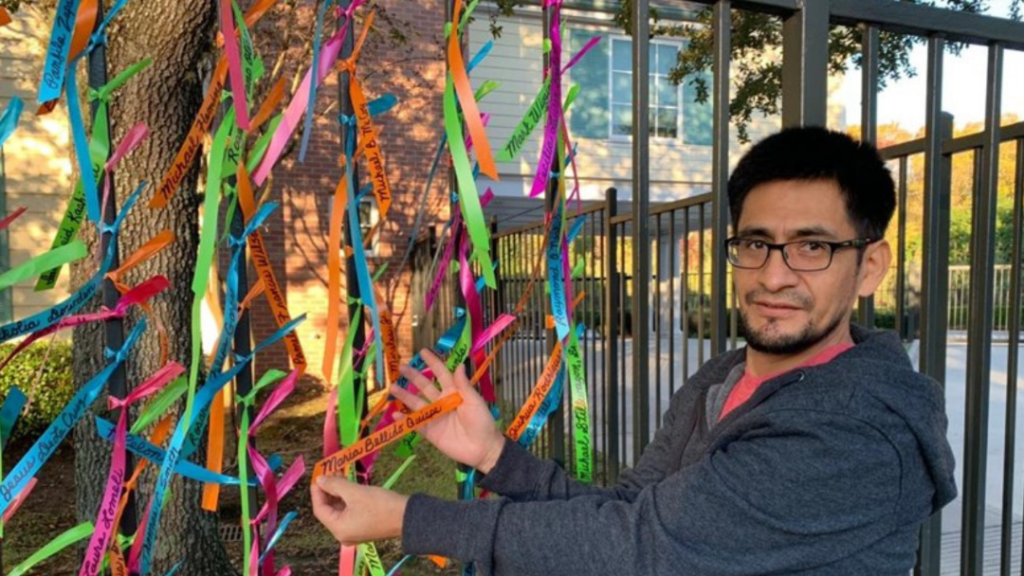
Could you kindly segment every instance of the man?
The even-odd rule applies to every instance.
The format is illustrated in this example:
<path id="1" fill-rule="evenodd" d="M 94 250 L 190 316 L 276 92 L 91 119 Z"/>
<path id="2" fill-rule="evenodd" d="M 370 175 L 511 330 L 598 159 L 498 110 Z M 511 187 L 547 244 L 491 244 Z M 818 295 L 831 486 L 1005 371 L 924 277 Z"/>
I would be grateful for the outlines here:
<path id="1" fill-rule="evenodd" d="M 404 371 L 426 399 L 396 388 L 393 392 L 408 408 L 417 409 L 443 394 L 458 392 L 465 400 L 454 413 L 424 429 L 422 434 L 445 454 L 484 473 L 482 485 L 504 498 L 453 503 L 421 495 L 405 496 L 328 477 L 312 488 L 315 514 L 341 542 L 351 543 L 401 535 L 408 554 L 438 554 L 476 563 L 483 575 L 745 575 L 764 574 L 905 576 L 914 564 L 919 525 L 955 497 L 953 456 L 947 441 L 943 393 L 937 384 L 914 371 L 897 336 L 850 326 L 856 297 L 872 295 L 890 266 L 891 250 L 883 235 L 895 208 L 894 184 L 875 148 L 821 128 L 786 129 L 754 146 L 738 165 L 727 186 L 735 236 L 727 240 L 747 347 L 711 359 L 674 395 L 664 423 L 635 469 L 624 472 L 615 488 L 578 485 L 553 463 L 541 461 L 499 434 L 480 396 L 468 385 L 464 370 L 453 376 L 434 355 L 425 355 L 442 388 L 407 367 Z"/>

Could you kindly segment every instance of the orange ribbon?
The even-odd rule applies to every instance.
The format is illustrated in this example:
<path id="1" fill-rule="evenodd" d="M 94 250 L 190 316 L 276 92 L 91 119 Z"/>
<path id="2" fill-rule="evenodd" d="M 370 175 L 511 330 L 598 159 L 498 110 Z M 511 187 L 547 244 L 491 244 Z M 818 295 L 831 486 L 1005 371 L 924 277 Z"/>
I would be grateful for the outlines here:
<path id="1" fill-rule="evenodd" d="M 387 426 L 348 447 L 342 449 L 318 462 L 314 468 L 312 479 L 314 481 L 321 476 L 343 475 L 351 463 L 394 442 L 423 425 L 428 423 L 453 410 L 462 403 L 462 397 L 457 392 L 445 396 L 417 411 L 404 416 Z"/>
<path id="2" fill-rule="evenodd" d="M 152 209 L 162 209 L 166 206 L 186 176 L 197 153 L 201 149 L 204 135 L 208 132 L 220 106 L 220 97 L 226 82 L 228 70 L 227 58 L 222 54 L 212 75 L 209 87 L 197 115 L 190 128 L 187 136 L 174 161 L 157 188 L 155 195 L 148 206 Z M 263 0 L 249 8 L 244 19 L 247 25 L 251 28 L 278 0 Z"/>
<path id="3" fill-rule="evenodd" d="M 499 180 L 490 145 L 485 132 L 480 112 L 476 102 L 473 89 L 467 74 L 458 34 L 461 6 L 461 0 L 455 0 L 452 26 L 448 42 L 448 63 L 454 86 L 473 145 L 476 149 L 481 172 L 495 181 Z"/>

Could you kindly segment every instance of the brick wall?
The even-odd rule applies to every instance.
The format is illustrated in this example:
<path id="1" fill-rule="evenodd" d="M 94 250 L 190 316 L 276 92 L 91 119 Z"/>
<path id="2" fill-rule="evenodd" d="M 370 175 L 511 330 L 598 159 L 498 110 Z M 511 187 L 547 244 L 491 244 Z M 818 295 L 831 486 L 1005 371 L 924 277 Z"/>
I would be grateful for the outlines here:
<path id="1" fill-rule="evenodd" d="M 411 307 L 408 299 L 409 273 L 398 269 L 410 240 L 435 149 L 442 133 L 441 99 L 444 82 L 444 60 L 440 49 L 444 22 L 444 4 L 438 0 L 401 1 L 389 0 L 378 3 L 383 9 L 360 58 L 358 73 L 369 101 L 388 92 L 395 95 L 400 103 L 388 113 L 373 120 L 380 130 L 381 146 L 394 200 L 371 261 L 371 273 L 388 262 L 388 271 L 378 285 L 387 289 L 385 298 L 395 317 L 403 361 L 412 354 Z M 340 150 L 340 132 L 336 120 L 339 99 L 337 77 L 332 74 L 318 93 L 316 122 L 305 163 L 298 163 L 298 147 L 273 171 L 270 198 L 280 201 L 283 209 L 276 211 L 264 228 L 264 237 L 279 280 L 284 284 L 291 314 L 307 313 L 307 320 L 298 330 L 312 375 L 320 375 L 327 321 L 329 212 L 332 194 L 342 173 L 337 160 Z M 447 201 L 443 193 L 446 172 L 444 164 L 430 194 L 421 233 L 447 215 Z M 277 328 L 264 298 L 254 303 L 254 340 L 259 342 Z M 260 355 L 258 373 L 272 367 L 288 367 L 287 352 L 281 343 Z M 309 24 L 309 6 L 303 6 L 304 14 L 278 14 L 278 25 Z M 405 35 L 405 43 L 397 44 L 389 40 L 391 27 Z M 367 169 L 364 162 L 359 166 L 362 184 L 367 184 Z M 347 331 L 347 315 L 343 308 L 341 338 Z M 308 66 L 309 58 L 288 58 Z"/>

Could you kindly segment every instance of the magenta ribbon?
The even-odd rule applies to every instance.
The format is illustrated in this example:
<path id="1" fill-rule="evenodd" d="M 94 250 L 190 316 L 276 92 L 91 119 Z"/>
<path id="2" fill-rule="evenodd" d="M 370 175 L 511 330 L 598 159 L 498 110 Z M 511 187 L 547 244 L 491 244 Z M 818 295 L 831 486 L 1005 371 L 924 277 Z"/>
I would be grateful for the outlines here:
<path id="1" fill-rule="evenodd" d="M 102 307 L 99 312 L 70 316 L 53 325 L 33 333 L 18 344 L 0 364 L 0 370 L 7 366 L 15 357 L 32 344 L 41 339 L 58 331 L 83 325 L 91 322 L 104 321 L 109 319 L 124 318 L 131 307 L 145 302 L 169 287 L 169 281 L 163 276 L 158 275 L 144 282 L 126 293 L 121 297 L 113 310 Z"/>
<path id="2" fill-rule="evenodd" d="M 288 106 L 266 152 L 263 160 L 253 175 L 253 180 L 258 186 L 263 184 L 273 168 L 280 159 L 283 152 L 307 110 L 310 99 L 310 93 L 313 83 L 313 71 L 312 67 L 307 72 L 303 80 Z M 354 0 L 346 10 L 346 22 L 324 46 L 320 53 L 316 73 L 316 84 L 323 81 L 337 59 L 352 21 L 351 14 L 365 0 Z M 314 114 L 316 110 L 308 110 L 308 114 Z"/>
<path id="3" fill-rule="evenodd" d="M 283 483 L 279 489 L 274 473 L 263 456 L 251 444 L 247 444 L 246 448 L 255 473 L 264 489 L 266 501 L 253 523 L 257 523 L 265 517 L 267 521 L 264 533 L 264 547 L 268 548 L 263 561 L 263 574 L 270 574 L 274 573 L 274 550 L 269 548 L 269 542 L 277 527 L 278 517 L 278 504 L 286 493 L 305 472 L 304 461 L 301 456 L 295 460 L 285 475 L 291 484 L 286 487 Z M 299 374 L 299 370 L 293 370 L 274 390 L 266 400 L 249 427 L 249 438 L 254 438 L 261 425 L 271 413 L 279 407 L 295 389 Z M 250 552 L 250 576 L 254 576 L 258 572 L 259 542 L 254 540 Z"/>
<path id="4" fill-rule="evenodd" d="M 125 478 L 125 464 L 126 436 L 128 408 L 131 404 L 157 392 L 172 380 L 185 372 L 185 367 L 175 362 L 170 362 L 158 371 L 153 376 L 122 399 L 109 397 L 109 405 L 111 409 L 120 409 L 114 438 L 112 459 L 107 481 L 100 504 L 98 516 L 94 524 L 95 530 L 87 547 L 82 566 L 79 571 L 79 576 L 96 576 L 100 570 L 114 530 L 120 496 Z"/>
<path id="5" fill-rule="evenodd" d="M 554 9 L 551 24 L 551 49 L 549 53 L 548 73 L 551 77 L 550 82 L 548 115 L 540 158 L 531 189 L 530 197 L 535 198 L 544 192 L 551 178 L 551 171 L 555 168 L 554 161 L 557 144 L 558 131 L 561 125 L 562 108 L 561 85 L 562 73 L 560 61 L 562 49 L 560 35 L 560 9 Z M 561 6 L 561 0 L 545 1 L 546 6 Z"/>
<path id="6" fill-rule="evenodd" d="M 20 207 L 0 221 L 0 231 L 4 230 L 9 227 L 12 222 L 27 211 L 27 207 Z"/>

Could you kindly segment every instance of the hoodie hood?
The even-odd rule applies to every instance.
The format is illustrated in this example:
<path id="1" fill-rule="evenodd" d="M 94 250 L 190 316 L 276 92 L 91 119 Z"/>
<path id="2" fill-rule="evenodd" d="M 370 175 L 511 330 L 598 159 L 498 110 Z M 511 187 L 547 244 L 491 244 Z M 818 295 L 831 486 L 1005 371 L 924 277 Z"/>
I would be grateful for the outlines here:
<path id="1" fill-rule="evenodd" d="M 948 426 L 943 389 L 936 381 L 914 370 L 903 343 L 893 331 L 870 330 L 854 325 L 850 331 L 856 345 L 841 355 L 845 361 L 842 369 L 856 375 L 855 384 L 859 390 L 870 395 L 899 417 L 917 441 L 935 487 L 933 506 L 937 510 L 955 498 L 957 493 L 955 482 L 955 461 L 947 436 Z"/>

